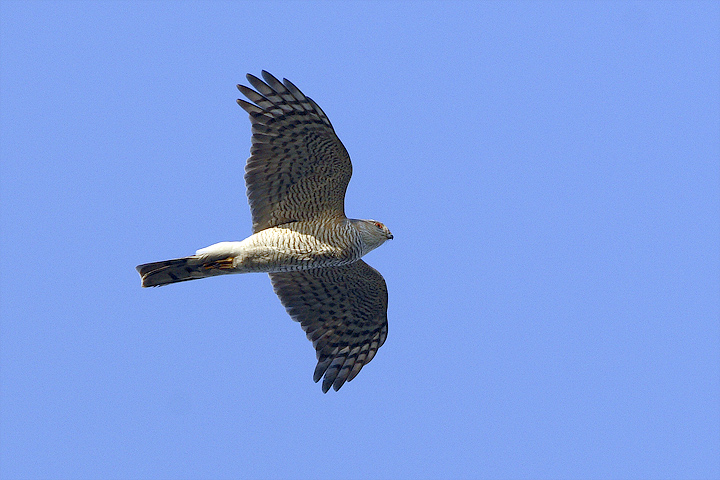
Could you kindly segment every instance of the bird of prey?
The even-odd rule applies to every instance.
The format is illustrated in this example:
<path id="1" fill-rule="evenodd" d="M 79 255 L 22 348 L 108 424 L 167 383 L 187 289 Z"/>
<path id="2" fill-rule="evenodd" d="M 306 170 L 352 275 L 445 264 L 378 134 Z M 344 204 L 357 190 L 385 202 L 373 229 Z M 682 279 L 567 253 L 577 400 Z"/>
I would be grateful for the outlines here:
<path id="1" fill-rule="evenodd" d="M 287 79 L 281 82 L 266 71 L 261 71 L 264 81 L 250 74 L 246 78 L 254 88 L 238 85 L 238 89 L 250 102 L 238 98 L 237 103 L 249 114 L 252 127 L 252 145 L 245 169 L 245 179 L 252 216 L 252 235 L 242 241 L 221 242 L 199 250 L 192 256 L 136 266 L 145 288 L 219 275 L 254 272 L 267 272 L 277 295 L 291 317 L 300 324 L 316 350 L 318 362 L 314 372 L 315 383 L 323 377 L 322 392 L 327 392 L 331 386 L 336 390 L 356 376 L 364 365 L 370 362 L 387 337 L 387 287 L 382 275 L 360 258 L 394 236 L 384 224 L 374 220 L 348 219 L 344 212 L 344 197 L 352 172 L 350 157 L 321 108 Z"/>

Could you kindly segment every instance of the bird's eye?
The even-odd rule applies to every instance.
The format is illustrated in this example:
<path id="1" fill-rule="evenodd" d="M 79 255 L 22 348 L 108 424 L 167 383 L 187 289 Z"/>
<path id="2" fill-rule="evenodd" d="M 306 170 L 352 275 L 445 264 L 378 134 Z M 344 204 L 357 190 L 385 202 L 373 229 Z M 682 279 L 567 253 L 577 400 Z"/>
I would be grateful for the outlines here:
<path id="1" fill-rule="evenodd" d="M 377 222 L 376 220 L 375 225 L 376 227 L 382 230 L 384 227 L 384 226 L 381 222 Z"/>

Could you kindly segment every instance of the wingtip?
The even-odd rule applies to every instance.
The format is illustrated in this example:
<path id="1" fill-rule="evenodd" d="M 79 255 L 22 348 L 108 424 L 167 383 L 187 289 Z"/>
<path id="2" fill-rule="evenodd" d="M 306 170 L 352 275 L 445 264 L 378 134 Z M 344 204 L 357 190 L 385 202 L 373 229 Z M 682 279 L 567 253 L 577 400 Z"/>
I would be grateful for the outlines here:
<path id="1" fill-rule="evenodd" d="M 333 383 L 328 381 L 328 377 L 325 377 L 322 384 L 322 389 L 323 393 L 327 393 L 332 385 L 332 384 Z"/>
<path id="2" fill-rule="evenodd" d="M 332 384 L 327 381 L 327 377 L 323 378 L 325 370 L 320 370 L 319 365 L 319 363 L 314 373 L 313 378 L 313 382 L 318 383 L 322 378 L 323 380 L 321 388 L 324 394 L 328 392 Z"/>
<path id="3" fill-rule="evenodd" d="M 245 75 L 247 80 L 254 88 L 258 83 L 263 84 L 264 82 L 259 78 L 249 73 Z M 240 88 L 244 86 L 240 85 Z M 246 87 L 244 87 L 244 88 L 248 88 Z"/>

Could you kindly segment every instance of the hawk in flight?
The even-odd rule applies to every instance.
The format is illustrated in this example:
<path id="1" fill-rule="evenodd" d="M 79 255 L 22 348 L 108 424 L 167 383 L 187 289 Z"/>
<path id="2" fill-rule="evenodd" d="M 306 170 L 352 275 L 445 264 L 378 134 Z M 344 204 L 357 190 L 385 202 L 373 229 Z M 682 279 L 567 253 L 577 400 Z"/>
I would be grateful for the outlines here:
<path id="1" fill-rule="evenodd" d="M 380 273 L 365 263 L 361 257 L 394 237 L 385 225 L 375 220 L 348 219 L 344 212 L 344 197 L 352 172 L 350 157 L 321 108 L 285 78 L 282 82 L 264 70 L 262 80 L 248 73 L 247 78 L 253 89 L 238 84 L 238 90 L 251 101 L 237 100 L 238 104 L 249 114 L 252 126 L 251 154 L 245 168 L 245 179 L 253 223 L 251 236 L 242 241 L 218 243 L 199 250 L 192 256 L 136 266 L 145 288 L 219 275 L 254 272 L 268 272 L 277 295 L 291 317 L 300 324 L 316 350 L 318 362 L 314 374 L 315 383 L 323 377 L 322 390 L 326 392 L 332 387 L 336 390 L 356 376 L 364 365 L 370 362 L 387 337 L 387 315 L 388 297 L 386 284 Z"/>

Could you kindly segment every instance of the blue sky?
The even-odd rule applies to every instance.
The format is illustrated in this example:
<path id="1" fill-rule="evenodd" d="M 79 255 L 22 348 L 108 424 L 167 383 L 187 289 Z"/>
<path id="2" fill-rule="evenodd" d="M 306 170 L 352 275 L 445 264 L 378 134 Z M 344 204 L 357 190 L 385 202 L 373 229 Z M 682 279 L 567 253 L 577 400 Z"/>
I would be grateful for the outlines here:
<path id="1" fill-rule="evenodd" d="M 720 134 L 720 5 L 716 2 L 321 2 L 0 2 L 0 197 L 2 262 L 0 280 L 0 477 L 9 479 L 450 478 L 716 478 L 720 477 Z M 390 296 L 388 341 L 354 381 L 324 396 L 312 379 L 316 355 L 299 326 L 286 315 L 265 274 L 230 276 L 143 290 L 134 265 L 186 255 L 218 241 L 244 239 L 251 230 L 242 174 L 250 143 L 250 125 L 234 85 L 263 69 L 291 80 L 325 110 L 353 159 L 354 173 L 346 199 L 347 215 L 386 222 L 396 238 L 365 258 L 386 277 Z"/>

